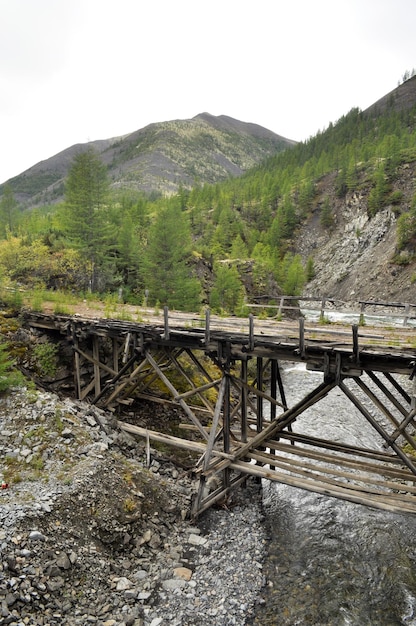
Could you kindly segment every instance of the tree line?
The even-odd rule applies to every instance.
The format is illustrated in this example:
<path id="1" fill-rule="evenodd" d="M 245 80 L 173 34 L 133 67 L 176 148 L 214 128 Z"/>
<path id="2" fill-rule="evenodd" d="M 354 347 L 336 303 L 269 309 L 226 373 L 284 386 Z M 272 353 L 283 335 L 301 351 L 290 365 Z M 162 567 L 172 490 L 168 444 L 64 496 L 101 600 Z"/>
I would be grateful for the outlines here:
<path id="1" fill-rule="evenodd" d="M 383 115 L 366 115 L 356 108 L 314 137 L 265 161 L 242 176 L 219 184 L 180 188 L 177 194 L 168 198 L 151 198 L 132 190 L 112 190 L 105 166 L 93 149 L 75 156 L 66 181 L 64 201 L 58 205 L 41 207 L 23 212 L 16 201 L 10 186 L 5 184 L 0 201 L 0 267 L 4 279 L 34 286 L 75 291 L 104 293 L 120 291 L 127 302 L 167 305 L 175 309 L 197 310 L 205 303 L 217 310 L 235 314 L 243 307 L 246 296 L 245 272 L 249 262 L 252 282 L 258 294 L 267 292 L 271 283 L 286 295 L 299 295 L 305 284 L 314 275 L 313 258 L 302 260 L 296 251 L 296 230 L 316 207 L 318 182 L 329 173 L 334 173 L 335 195 L 340 198 L 360 184 L 368 188 L 368 209 L 370 218 L 389 203 L 398 209 L 398 247 L 408 249 L 411 259 L 416 239 L 416 199 L 408 211 L 402 211 L 400 194 L 393 184 L 399 165 L 416 159 L 415 108 L 397 113 L 392 102 Z M 319 200 L 321 226 L 332 228 L 334 198 L 328 197 Z"/>

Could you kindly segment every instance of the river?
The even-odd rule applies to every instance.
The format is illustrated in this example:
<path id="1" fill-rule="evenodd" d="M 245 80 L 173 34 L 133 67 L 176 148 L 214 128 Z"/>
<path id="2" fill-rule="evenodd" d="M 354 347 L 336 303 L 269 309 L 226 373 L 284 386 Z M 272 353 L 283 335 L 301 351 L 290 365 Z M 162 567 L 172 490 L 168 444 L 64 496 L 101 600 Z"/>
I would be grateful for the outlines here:
<path id="1" fill-rule="evenodd" d="M 263 481 L 265 517 L 270 539 L 268 545 L 268 557 L 264 569 L 267 584 L 263 593 L 264 603 L 257 606 L 255 618 L 249 622 L 250 626 L 347 626 L 377 626 L 416 625 L 416 516 L 393 514 L 316 494 L 285 485 Z M 298 418 L 293 430 L 322 436 L 323 432 L 341 442 L 381 448 L 382 442 L 378 435 L 351 404 L 337 387 L 327 397 Z M 309 372 L 301 365 L 285 366 L 283 377 L 289 407 L 302 397 L 322 380 L 322 374 Z M 319 430 L 325 424 L 325 431 Z"/>

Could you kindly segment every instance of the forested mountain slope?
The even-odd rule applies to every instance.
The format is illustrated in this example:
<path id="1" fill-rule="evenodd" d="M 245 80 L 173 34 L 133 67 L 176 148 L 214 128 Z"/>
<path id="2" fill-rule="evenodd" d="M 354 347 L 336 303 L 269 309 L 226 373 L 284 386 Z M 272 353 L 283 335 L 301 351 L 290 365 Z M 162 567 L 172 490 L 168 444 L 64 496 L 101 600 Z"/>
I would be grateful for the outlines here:
<path id="1" fill-rule="evenodd" d="M 276 153 L 280 141 L 263 129 L 222 116 L 217 119 L 205 113 L 190 121 L 152 125 L 124 140 L 76 152 L 68 168 L 63 202 L 25 211 L 12 184 L 6 185 L 0 198 L 0 275 L 12 284 L 87 293 L 92 290 L 102 294 L 123 294 L 124 301 L 196 311 L 207 305 L 217 312 L 244 314 L 246 302 L 276 302 L 281 294 L 325 296 L 356 302 L 361 299 L 416 302 L 416 76 L 411 77 L 365 112 L 354 109 L 316 136 Z M 146 182 L 153 180 L 151 196 L 138 189 L 139 162 L 145 163 L 151 145 L 152 166 L 148 165 Z M 258 163 L 249 168 L 248 155 L 257 154 Z M 167 159 L 180 169 L 162 170 Z M 260 152 L 272 151 L 274 155 L 260 160 Z M 156 183 L 164 193 L 154 193 Z"/>
<path id="2" fill-rule="evenodd" d="M 9 181 L 16 198 L 27 207 L 55 202 L 62 199 L 64 191 L 63 183 L 74 155 L 92 148 L 99 154 L 108 171 L 108 175 L 114 188 L 131 189 L 149 194 L 175 194 L 181 186 L 188 188 L 196 184 L 215 183 L 233 176 L 238 176 L 267 157 L 295 144 L 295 142 L 284 138 L 258 125 L 242 122 L 226 116 L 215 116 L 204 113 L 187 120 L 176 120 L 151 124 L 126 136 L 82 144 L 75 145 L 37 164 Z"/>

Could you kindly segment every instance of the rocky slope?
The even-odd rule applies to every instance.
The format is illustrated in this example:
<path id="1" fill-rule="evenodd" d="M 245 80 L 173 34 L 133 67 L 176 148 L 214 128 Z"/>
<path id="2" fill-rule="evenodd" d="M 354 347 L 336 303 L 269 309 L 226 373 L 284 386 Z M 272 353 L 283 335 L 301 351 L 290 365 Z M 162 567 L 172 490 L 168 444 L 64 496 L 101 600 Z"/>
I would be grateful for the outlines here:
<path id="1" fill-rule="evenodd" d="M 308 256 L 313 258 L 316 275 L 314 279 L 307 284 L 303 295 L 324 296 L 334 297 L 353 304 L 361 300 L 395 301 L 416 303 L 416 268 L 414 262 L 401 264 L 397 262 L 396 230 L 397 222 L 395 207 L 388 204 L 373 217 L 368 216 L 368 197 L 371 184 L 363 178 L 355 190 L 347 193 L 345 198 L 337 198 L 335 191 L 335 173 L 322 178 L 318 185 L 316 201 L 308 220 L 304 223 L 294 243 L 295 250 L 301 253 L 306 263 Z M 414 192 L 414 181 L 416 174 L 416 163 L 402 165 L 394 184 L 403 194 L 401 205 L 402 212 L 410 209 Z M 335 223 L 330 228 L 322 226 L 320 219 L 322 205 L 325 197 L 329 197 Z"/>
<path id="2" fill-rule="evenodd" d="M 258 490 L 254 485 L 238 493 L 231 509 L 211 510 L 194 523 L 188 517 L 191 500 L 196 486 L 190 475 L 174 466 L 155 450 L 151 450 L 150 466 L 141 442 L 118 430 L 112 416 L 94 407 L 31 389 L 19 388 L 0 398 L 0 609 L 0 626 L 59 626 L 152 626 L 243 625 L 252 612 L 264 581 L 262 571 L 265 538 Z"/>

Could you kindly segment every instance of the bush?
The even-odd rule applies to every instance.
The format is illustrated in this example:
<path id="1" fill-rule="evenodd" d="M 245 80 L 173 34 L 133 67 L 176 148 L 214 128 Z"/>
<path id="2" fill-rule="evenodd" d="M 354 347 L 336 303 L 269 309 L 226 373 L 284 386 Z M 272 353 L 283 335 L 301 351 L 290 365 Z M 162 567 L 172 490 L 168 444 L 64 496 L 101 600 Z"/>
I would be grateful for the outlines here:
<path id="1" fill-rule="evenodd" d="M 51 343 L 42 343 L 36 345 L 33 352 L 36 362 L 36 368 L 39 374 L 43 376 L 54 377 L 57 370 L 57 358 L 58 346 Z"/>
<path id="2" fill-rule="evenodd" d="M 22 374 L 18 370 L 14 369 L 14 363 L 10 357 L 8 346 L 4 343 L 0 343 L 0 392 L 6 392 L 12 387 L 22 385 L 24 381 Z"/>

